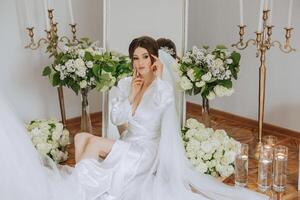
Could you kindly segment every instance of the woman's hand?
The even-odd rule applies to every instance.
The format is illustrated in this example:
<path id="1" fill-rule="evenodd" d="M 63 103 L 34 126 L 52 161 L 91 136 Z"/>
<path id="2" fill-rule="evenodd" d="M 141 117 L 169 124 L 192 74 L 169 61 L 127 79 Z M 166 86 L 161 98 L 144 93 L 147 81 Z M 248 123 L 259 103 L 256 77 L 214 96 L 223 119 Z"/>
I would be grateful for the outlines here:
<path id="1" fill-rule="evenodd" d="M 163 66 L 163 65 L 159 59 L 159 58 L 151 54 L 151 55 L 155 60 L 151 67 L 151 68 L 153 71 L 155 75 L 156 76 L 161 78 L 162 80 Z"/>
<path id="2" fill-rule="evenodd" d="M 141 77 L 140 76 L 136 69 L 134 68 L 133 78 L 132 81 L 131 86 L 131 90 L 130 94 L 128 98 L 130 103 L 132 104 L 136 96 L 140 91 L 143 85 L 144 81 L 145 80 Z"/>

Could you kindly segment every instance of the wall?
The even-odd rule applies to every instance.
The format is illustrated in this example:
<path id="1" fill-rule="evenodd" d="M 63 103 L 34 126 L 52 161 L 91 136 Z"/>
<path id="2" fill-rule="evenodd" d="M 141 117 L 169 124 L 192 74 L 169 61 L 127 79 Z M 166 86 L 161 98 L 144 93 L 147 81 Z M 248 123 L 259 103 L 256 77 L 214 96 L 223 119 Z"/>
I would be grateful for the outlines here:
<path id="1" fill-rule="evenodd" d="M 300 68 L 300 39 L 299 41 L 300 33 L 300 1 L 294 1 L 292 24 L 294 28 L 291 43 L 298 51 L 293 53 L 287 54 L 283 53 L 277 48 L 272 48 L 267 55 L 267 70 L 266 91 L 265 114 L 265 122 L 278 126 L 298 131 L 300 131 L 300 92 L 299 88 Z M 239 8 L 239 1 L 235 0 L 190 0 L 189 13 L 189 24 L 188 45 L 190 49 L 194 45 L 200 46 L 206 44 L 212 46 L 219 44 L 224 44 L 229 46 L 238 40 Z M 251 46 L 245 50 L 240 52 L 242 56 L 239 77 L 234 83 L 235 92 L 233 96 L 211 101 L 211 107 L 227 112 L 253 119 L 257 119 L 258 111 L 258 75 L 259 59 L 255 57 L 255 47 Z M 283 41 L 284 37 L 283 27 L 287 25 L 288 7 L 288 1 L 280 0 L 274 0 L 274 5 L 273 20 L 275 27 L 273 37 L 276 40 Z M 259 4 L 259 0 L 244 0 L 244 23 L 247 25 L 245 39 L 254 38 L 254 32 L 257 28 Z M 188 101 L 201 104 L 201 97 L 197 96 L 188 97 Z"/>

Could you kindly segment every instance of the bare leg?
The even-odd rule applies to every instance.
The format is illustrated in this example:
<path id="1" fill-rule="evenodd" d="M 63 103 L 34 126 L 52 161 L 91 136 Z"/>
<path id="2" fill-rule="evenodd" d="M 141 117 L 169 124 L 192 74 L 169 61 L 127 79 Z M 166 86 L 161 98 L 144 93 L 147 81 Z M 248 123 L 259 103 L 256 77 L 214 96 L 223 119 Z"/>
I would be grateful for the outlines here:
<path id="1" fill-rule="evenodd" d="M 105 158 L 110 152 L 115 141 L 113 140 L 108 139 L 100 137 L 95 136 L 88 138 L 88 142 L 86 147 L 82 155 L 79 159 L 79 161 L 82 159 L 88 158 L 92 158 L 98 160 L 100 155 L 101 158 Z"/>
<path id="2" fill-rule="evenodd" d="M 89 138 L 93 137 L 93 135 L 89 133 L 81 132 L 83 133 L 80 133 L 76 134 L 74 138 L 75 152 L 75 161 L 78 162 L 79 162 L 80 159 L 86 147 L 89 140 Z"/>

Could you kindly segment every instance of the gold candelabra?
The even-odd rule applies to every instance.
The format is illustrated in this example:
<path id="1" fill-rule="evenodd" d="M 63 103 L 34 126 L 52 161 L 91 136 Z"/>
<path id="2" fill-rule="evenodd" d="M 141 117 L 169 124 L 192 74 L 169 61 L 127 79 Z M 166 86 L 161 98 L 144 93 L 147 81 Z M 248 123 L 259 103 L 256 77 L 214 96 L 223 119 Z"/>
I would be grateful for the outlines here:
<path id="1" fill-rule="evenodd" d="M 258 120 L 259 124 L 258 125 L 258 142 L 255 149 L 254 158 L 258 159 L 260 155 L 260 149 L 262 145 L 262 135 L 264 115 L 265 93 L 266 68 L 266 52 L 272 47 L 278 46 L 281 51 L 285 53 L 289 53 L 296 50 L 290 46 L 291 31 L 292 33 L 293 28 L 288 27 L 283 29 L 285 29 L 285 44 L 283 45 L 278 41 L 272 39 L 272 29 L 275 27 L 272 25 L 268 25 L 267 23 L 270 10 L 263 10 L 263 27 L 261 32 L 255 32 L 256 35 L 256 39 L 250 39 L 244 42 L 244 37 L 246 25 L 239 25 L 239 32 L 240 38 L 238 43 L 231 45 L 240 50 L 246 49 L 250 44 L 255 45 L 257 50 L 256 57 L 260 57 L 259 78 L 259 99 Z"/>
<path id="2" fill-rule="evenodd" d="M 57 31 L 58 31 L 57 26 L 58 22 L 54 22 L 54 18 L 53 13 L 54 9 L 48 9 L 48 17 L 50 26 L 50 30 L 45 30 L 46 34 L 46 38 L 41 38 L 36 42 L 35 38 L 34 37 L 34 27 L 27 27 L 28 34 L 30 39 L 30 43 L 25 46 L 25 48 L 35 50 L 41 47 L 42 45 L 43 44 L 48 45 L 47 48 L 47 52 L 50 53 L 50 57 L 54 56 L 55 58 L 58 54 L 60 50 L 61 51 L 60 47 L 57 45 L 61 42 L 62 43 L 67 43 L 73 45 L 79 44 L 78 43 L 78 41 L 76 37 L 76 23 L 72 24 L 69 24 L 71 28 L 72 35 L 72 39 L 70 39 L 66 36 L 58 36 Z M 64 87 L 60 86 L 57 89 L 58 93 L 60 109 L 62 122 L 64 126 L 65 128 L 66 126 L 66 119 L 65 108 L 64 99 L 63 88 Z"/>

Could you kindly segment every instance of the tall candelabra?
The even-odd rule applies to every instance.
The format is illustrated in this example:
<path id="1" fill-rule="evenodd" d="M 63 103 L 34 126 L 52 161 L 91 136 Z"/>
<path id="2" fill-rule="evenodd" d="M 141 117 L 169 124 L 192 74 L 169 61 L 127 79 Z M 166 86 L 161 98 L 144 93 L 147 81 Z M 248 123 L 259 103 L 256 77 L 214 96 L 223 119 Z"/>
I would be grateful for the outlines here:
<path id="1" fill-rule="evenodd" d="M 48 14 L 49 24 L 50 26 L 47 25 L 48 28 L 45 30 L 46 34 L 46 38 L 41 38 L 36 42 L 35 38 L 34 37 L 34 27 L 27 27 L 27 29 L 30 40 L 29 44 L 28 44 L 24 47 L 28 49 L 36 50 L 42 46 L 42 44 L 48 45 L 47 46 L 47 52 L 50 53 L 50 57 L 56 57 L 61 50 L 58 44 L 61 43 L 67 43 L 73 45 L 79 44 L 78 43 L 78 41 L 76 37 L 76 23 L 70 25 L 71 30 L 72 34 L 72 38 L 71 39 L 66 36 L 58 36 L 57 32 L 58 30 L 57 25 L 58 23 L 54 21 L 53 17 L 54 19 L 53 13 L 54 9 L 48 9 Z M 66 117 L 65 110 L 64 97 L 62 85 L 57 88 L 58 93 L 60 109 L 62 122 L 64 126 L 65 128 L 66 126 Z"/>
<path id="2" fill-rule="evenodd" d="M 267 51 L 272 47 L 278 47 L 281 51 L 285 53 L 289 53 L 296 50 L 291 47 L 290 43 L 291 33 L 293 29 L 290 27 L 284 28 L 285 32 L 285 44 L 283 45 L 278 41 L 272 39 L 272 29 L 275 27 L 272 25 L 268 25 L 267 22 L 270 10 L 263 10 L 263 16 L 262 14 L 263 22 L 263 27 L 261 32 L 255 32 L 256 36 L 256 39 L 250 39 L 244 42 L 244 36 L 246 25 L 239 25 L 239 32 L 240 38 L 238 43 L 231 45 L 240 50 L 244 50 L 251 44 L 255 46 L 257 50 L 256 57 L 260 57 L 259 78 L 259 99 L 258 120 L 259 124 L 258 125 L 258 143 L 257 143 L 254 155 L 255 158 L 258 159 L 260 155 L 260 150 L 262 143 L 262 135 L 264 115 L 265 93 L 266 68 L 266 55 Z"/>

